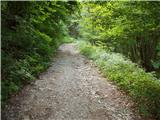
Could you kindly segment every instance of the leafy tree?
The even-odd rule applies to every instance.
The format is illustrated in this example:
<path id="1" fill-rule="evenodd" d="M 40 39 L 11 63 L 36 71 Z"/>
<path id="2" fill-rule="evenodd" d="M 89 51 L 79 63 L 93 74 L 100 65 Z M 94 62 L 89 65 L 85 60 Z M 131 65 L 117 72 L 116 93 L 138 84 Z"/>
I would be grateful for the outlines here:
<path id="1" fill-rule="evenodd" d="M 80 21 L 80 28 L 81 36 L 85 38 L 94 44 L 105 43 L 103 45 L 107 46 L 116 52 L 119 52 L 124 54 L 132 59 L 132 61 L 136 62 L 140 64 L 148 71 L 158 70 L 159 68 L 159 60 L 158 48 L 158 43 L 160 43 L 159 30 L 160 26 L 159 22 L 160 18 L 159 13 L 160 15 L 160 7 L 159 9 L 160 2 L 156 2 L 144 1 L 146 2 L 138 1 L 134 1 L 130 2 L 124 1 L 125 2 L 116 1 L 113 1 L 109 2 L 87 2 L 82 4 L 82 8 L 81 12 L 82 18 Z"/>
<path id="2" fill-rule="evenodd" d="M 78 7 L 78 3 L 73 1 L 64 2 L 62 1 L 38 1 L 40 2 L 32 1 L 4 1 L 1 3 L 2 9 L 1 11 L 2 15 L 2 56 L 2 103 L 6 101 L 11 94 L 21 88 L 23 85 L 28 83 L 35 78 L 38 74 L 46 69 L 49 65 L 50 60 L 55 50 L 63 41 L 64 37 L 68 37 L 68 27 L 69 23 L 68 17 L 76 11 Z"/>

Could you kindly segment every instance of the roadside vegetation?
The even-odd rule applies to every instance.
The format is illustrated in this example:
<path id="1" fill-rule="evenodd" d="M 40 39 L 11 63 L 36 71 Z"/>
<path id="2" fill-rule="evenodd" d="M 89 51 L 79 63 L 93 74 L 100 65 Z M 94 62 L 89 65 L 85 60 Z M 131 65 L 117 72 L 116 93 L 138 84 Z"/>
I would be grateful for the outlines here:
<path id="1" fill-rule="evenodd" d="M 157 79 L 154 74 L 150 73 L 146 73 L 143 68 L 142 68 L 138 65 L 127 58 L 121 54 L 112 52 L 106 52 L 103 48 L 96 46 L 92 45 L 87 42 L 81 41 L 77 43 L 77 44 L 81 53 L 86 56 L 90 59 L 92 59 L 100 69 L 105 77 L 112 81 L 121 89 L 125 91 L 128 95 L 132 97 L 139 109 L 139 111 L 143 116 L 148 117 L 154 115 L 158 118 L 160 117 L 160 93 L 160 80 Z"/>
<path id="2" fill-rule="evenodd" d="M 79 35 L 81 40 L 77 43 L 82 54 L 95 61 L 95 62 L 103 73 L 105 77 L 112 81 L 131 96 L 137 105 L 141 114 L 148 117 L 149 116 L 155 117 L 156 119 L 160 119 L 160 82 L 159 78 L 160 64 L 160 17 L 160 7 L 159 9 L 160 2 L 144 1 L 134 1 L 130 2 L 124 1 L 112 1 L 108 2 L 104 1 L 97 1 L 93 2 L 83 2 L 81 5 L 81 19 L 79 19 Z"/>
<path id="3" fill-rule="evenodd" d="M 46 2 L 38 1 L 40 2 L 26 1 L 2 1 L 1 4 L 1 12 L 2 16 L 1 27 L 1 33 L 2 49 L 1 53 L 2 59 L 2 72 L 2 79 L 1 84 L 2 92 L 1 97 L 2 105 L 4 104 L 10 95 L 16 92 L 26 84 L 30 83 L 32 81 L 43 71 L 47 69 L 50 64 L 51 59 L 55 53 L 58 46 L 64 42 L 71 42 L 72 40 L 69 35 L 68 28 L 69 24 L 70 24 L 68 16 L 70 16 L 76 9 L 77 2 L 62 2 L 56 1 L 50 2 Z"/>

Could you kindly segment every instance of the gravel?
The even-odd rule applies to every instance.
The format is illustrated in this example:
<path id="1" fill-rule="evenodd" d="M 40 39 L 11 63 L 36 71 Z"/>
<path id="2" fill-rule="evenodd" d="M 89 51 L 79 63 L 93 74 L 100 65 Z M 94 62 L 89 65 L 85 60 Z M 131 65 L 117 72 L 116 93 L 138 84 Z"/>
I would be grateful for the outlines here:
<path id="1" fill-rule="evenodd" d="M 58 51 L 56 56 L 53 60 L 53 62 L 48 70 L 40 75 L 39 79 L 31 84 L 26 86 L 17 94 L 11 98 L 9 103 L 6 107 L 2 113 L 2 119 L 5 120 L 138 120 L 142 120 L 138 114 L 133 111 L 133 103 L 131 99 L 122 92 L 114 85 L 100 74 L 100 72 L 96 66 L 94 65 L 92 61 L 88 60 L 82 55 L 81 56 L 76 48 L 74 43 L 69 44 L 65 44 L 61 45 Z"/>

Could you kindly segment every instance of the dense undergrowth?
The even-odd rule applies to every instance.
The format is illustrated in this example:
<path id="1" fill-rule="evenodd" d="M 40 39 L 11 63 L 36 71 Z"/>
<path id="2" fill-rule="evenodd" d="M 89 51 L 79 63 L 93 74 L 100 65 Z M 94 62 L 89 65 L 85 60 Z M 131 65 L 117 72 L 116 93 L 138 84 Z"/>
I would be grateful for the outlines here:
<path id="1" fill-rule="evenodd" d="M 141 68 L 136 64 L 132 62 L 121 54 L 117 53 L 110 52 L 106 52 L 103 48 L 92 45 L 88 42 L 80 41 L 79 43 L 78 41 L 78 46 L 82 54 L 83 54 L 94 61 L 98 66 L 104 75 L 105 77 L 110 78 L 108 79 L 115 82 L 118 86 L 129 94 L 137 104 L 138 107 L 140 112 L 141 113 L 145 116 L 153 116 L 158 119 L 160 119 L 160 80 L 159 80 L 155 78 L 153 73 L 147 73 Z"/>
<path id="2" fill-rule="evenodd" d="M 2 72 L 1 70 L 2 78 L 1 85 L 2 91 L 1 95 L 2 107 L 11 95 L 16 92 L 24 86 L 34 80 L 38 75 L 49 67 L 51 59 L 56 51 L 59 45 L 64 42 L 68 42 L 72 41 L 68 33 L 68 25 L 70 24 L 68 20 L 68 16 L 70 16 L 76 8 L 77 2 L 61 2 L 57 1 L 49 2 L 39 2 L 27 1 L 29 2 L 21 1 L 23 2 L 15 1 L 7 1 L 2 3 L 2 28 L 1 32 L 2 36 L 1 41 L 2 39 L 2 49 L 1 53 L 2 57 Z"/>

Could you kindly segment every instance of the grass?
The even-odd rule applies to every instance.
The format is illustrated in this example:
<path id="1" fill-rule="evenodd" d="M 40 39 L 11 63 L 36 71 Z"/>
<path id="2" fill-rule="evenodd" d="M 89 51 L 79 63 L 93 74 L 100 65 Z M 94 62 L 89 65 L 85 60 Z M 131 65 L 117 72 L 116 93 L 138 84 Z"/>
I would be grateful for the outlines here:
<path id="1" fill-rule="evenodd" d="M 73 37 L 68 36 L 64 37 L 65 38 L 61 41 L 64 43 L 71 43 L 75 41 L 75 39 Z"/>
<path id="2" fill-rule="evenodd" d="M 130 95 L 133 99 L 137 105 L 139 109 L 139 112 L 145 117 L 155 117 L 156 119 L 160 119 L 160 80 L 159 80 L 155 77 L 153 73 L 147 73 L 141 68 L 136 64 L 132 62 L 128 59 L 126 58 L 122 55 L 118 53 L 107 52 L 101 48 L 96 46 L 94 46 L 87 42 L 81 41 L 80 40 L 77 44 L 79 49 L 81 53 L 94 61 L 98 66 L 104 75 L 105 77 L 109 78 L 109 80 L 113 81 L 116 85 Z"/>

